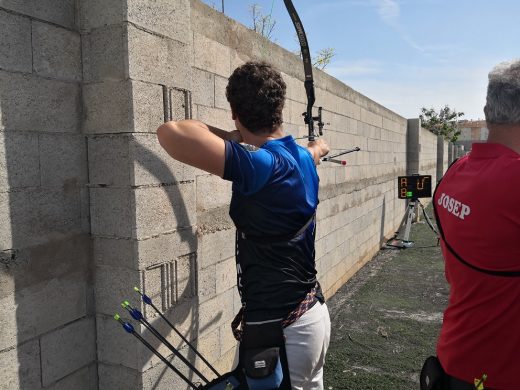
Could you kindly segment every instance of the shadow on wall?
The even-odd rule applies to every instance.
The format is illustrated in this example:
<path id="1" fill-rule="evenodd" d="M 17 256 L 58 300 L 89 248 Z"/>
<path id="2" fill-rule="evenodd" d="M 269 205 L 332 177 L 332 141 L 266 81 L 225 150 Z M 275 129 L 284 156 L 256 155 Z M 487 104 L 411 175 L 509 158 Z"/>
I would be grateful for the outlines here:
<path id="1" fill-rule="evenodd" d="M 90 233 L 87 149 L 85 136 L 80 132 L 80 83 L 43 79 L 36 76 L 0 71 L 0 222 L 0 325 L 0 359 L 3 368 L 2 381 L 6 388 L 36 389 L 53 389 L 57 386 L 79 389 L 97 388 L 95 306 L 94 297 L 94 263 Z M 177 279 L 176 300 L 165 307 L 167 317 L 175 324 L 189 324 L 185 335 L 192 339 L 205 330 L 199 327 L 196 268 L 196 238 L 191 228 L 178 230 L 181 241 L 190 243 L 186 280 L 190 281 L 182 290 Z M 162 172 L 170 170 L 154 153 L 144 147 L 139 149 L 138 163 L 153 175 L 158 166 Z M 168 185 L 171 208 L 178 220 L 188 220 L 188 212 L 177 185 Z M 156 388 L 168 369 L 160 364 L 151 369 L 157 381 L 148 388 Z M 170 173 L 167 183 L 177 183 L 176 177 Z M 219 312 L 206 327 L 222 318 Z M 143 361 L 149 361 L 153 354 L 147 351 Z M 194 361 L 196 356 L 190 351 L 183 351 Z M 131 337 L 121 330 L 121 338 Z M 133 286 L 128 286 L 129 293 Z"/>
<path id="2" fill-rule="evenodd" d="M 197 238 L 191 226 L 182 226 L 179 222 L 176 234 L 180 235 L 180 240 L 189 246 L 189 253 L 182 257 L 189 259 L 189 275 L 182 275 L 180 269 L 183 265 L 178 257 L 176 261 L 175 284 L 169 288 L 164 277 L 162 278 L 163 284 L 158 292 L 152 298 L 157 306 L 162 309 L 166 317 L 190 341 L 195 340 L 192 344 L 197 349 L 198 342 L 197 337 L 213 324 L 218 322 L 222 316 L 222 311 L 215 314 L 213 320 L 204 326 L 200 327 L 197 271 Z M 160 182 L 168 183 L 168 194 L 171 211 L 175 216 L 177 221 L 190 221 L 189 213 L 178 186 L 179 182 L 166 164 L 150 150 L 136 142 L 136 162 Z M 185 346 L 179 337 L 174 336 L 175 344 L 170 337 L 170 342 L 177 348 L 182 348 L 182 354 L 186 356 L 190 362 L 200 361 L 193 351 Z M 177 358 L 173 358 L 172 364 L 193 381 L 199 381 L 198 377 L 192 372 L 186 369 L 185 365 Z M 162 319 L 156 319 L 151 323 L 164 335 L 170 335 L 174 333 Z M 161 380 L 170 369 L 161 363 L 156 369 L 162 370 L 160 374 L 152 374 L 158 380 L 150 389 L 155 389 L 162 385 Z M 161 344 L 148 331 L 143 334 L 147 340 L 153 340 L 152 344 L 156 349 Z M 171 373 L 179 385 L 184 383 L 175 374 Z M 146 309 L 147 317 L 156 317 L 154 313 Z M 166 297 L 167 293 L 173 293 L 174 299 Z M 152 356 L 151 351 L 145 360 L 149 360 Z M 188 323 L 188 328 L 182 325 Z M 169 351 L 163 354 L 171 354 Z"/>
<path id="3" fill-rule="evenodd" d="M 0 71 L 0 220 L 3 224 L 0 228 L 0 358 L 2 362 L 2 385 L 8 388 L 32 389 L 53 388 L 57 384 L 89 383 L 96 380 L 96 349 L 92 282 L 91 241 L 89 234 L 86 153 L 86 140 L 79 132 L 80 82 L 43 79 L 34 74 Z"/>

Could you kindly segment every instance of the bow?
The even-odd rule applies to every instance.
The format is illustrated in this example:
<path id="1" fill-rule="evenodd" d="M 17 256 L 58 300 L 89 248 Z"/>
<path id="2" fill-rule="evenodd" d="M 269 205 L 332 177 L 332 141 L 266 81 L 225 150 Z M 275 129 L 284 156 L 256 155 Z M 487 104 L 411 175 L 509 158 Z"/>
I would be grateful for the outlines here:
<path id="1" fill-rule="evenodd" d="M 301 48 L 305 77 L 304 85 L 307 98 L 307 105 L 306 112 L 303 113 L 304 121 L 308 127 L 308 136 L 304 137 L 308 139 L 311 143 L 317 137 L 323 135 L 323 130 L 324 124 L 322 118 L 322 107 L 318 107 L 318 115 L 313 117 L 313 108 L 315 101 L 315 92 L 311 57 L 308 42 L 304 28 L 300 18 L 291 0 L 284 0 L 284 3 L 294 25 Z M 322 161 L 327 161 L 337 163 L 342 165 L 346 165 L 346 161 L 334 159 L 337 157 L 349 153 L 361 150 L 357 147 L 355 148 L 340 152 L 328 157 L 322 159 Z M 315 122 L 317 122 L 318 130 L 318 135 L 315 131 Z"/>

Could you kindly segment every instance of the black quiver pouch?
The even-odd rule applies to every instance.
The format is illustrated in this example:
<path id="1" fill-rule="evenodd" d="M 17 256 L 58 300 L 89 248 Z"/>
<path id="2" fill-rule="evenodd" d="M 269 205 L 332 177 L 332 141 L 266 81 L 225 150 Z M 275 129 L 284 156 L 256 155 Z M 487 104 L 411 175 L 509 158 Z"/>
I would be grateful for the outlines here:
<path id="1" fill-rule="evenodd" d="M 420 390 L 441 390 L 445 389 L 446 377 L 444 370 L 441 365 L 440 362 L 436 356 L 429 356 L 426 360 L 422 368 L 420 376 Z"/>
<path id="2" fill-rule="evenodd" d="M 215 379 L 209 383 L 205 385 L 200 388 L 202 390 L 247 390 L 247 383 L 244 376 L 240 366 L 234 369 L 234 370 L 219 377 Z"/>
<path id="3" fill-rule="evenodd" d="M 282 390 L 291 390 L 290 380 L 285 347 L 285 340 L 281 321 L 277 321 L 258 324 L 245 323 L 244 329 L 239 349 L 239 365 L 242 369 L 247 381 L 251 384 L 248 388 L 256 388 L 252 383 L 258 381 L 266 381 L 268 387 L 277 382 L 277 387 L 269 387 Z"/>

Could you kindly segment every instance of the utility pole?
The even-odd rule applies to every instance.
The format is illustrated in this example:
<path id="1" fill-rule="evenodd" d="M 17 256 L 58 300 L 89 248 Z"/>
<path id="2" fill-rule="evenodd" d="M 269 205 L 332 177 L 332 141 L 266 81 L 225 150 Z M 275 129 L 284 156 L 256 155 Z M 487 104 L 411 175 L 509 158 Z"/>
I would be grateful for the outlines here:
<path id="1" fill-rule="evenodd" d="M 222 13 L 225 13 L 224 6 L 224 0 L 222 0 Z"/>

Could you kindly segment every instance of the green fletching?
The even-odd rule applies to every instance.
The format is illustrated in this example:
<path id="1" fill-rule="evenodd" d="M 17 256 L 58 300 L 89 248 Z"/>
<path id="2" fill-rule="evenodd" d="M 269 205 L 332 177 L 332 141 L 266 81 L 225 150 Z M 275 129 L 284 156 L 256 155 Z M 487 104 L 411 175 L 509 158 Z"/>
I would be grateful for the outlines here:
<path id="1" fill-rule="evenodd" d="M 134 291 L 138 292 L 139 294 L 141 292 L 139 288 L 138 287 L 134 287 Z"/>
<path id="2" fill-rule="evenodd" d="M 120 315 L 116 313 L 114 316 L 114 318 L 117 322 L 118 321 L 121 319 Z"/>

